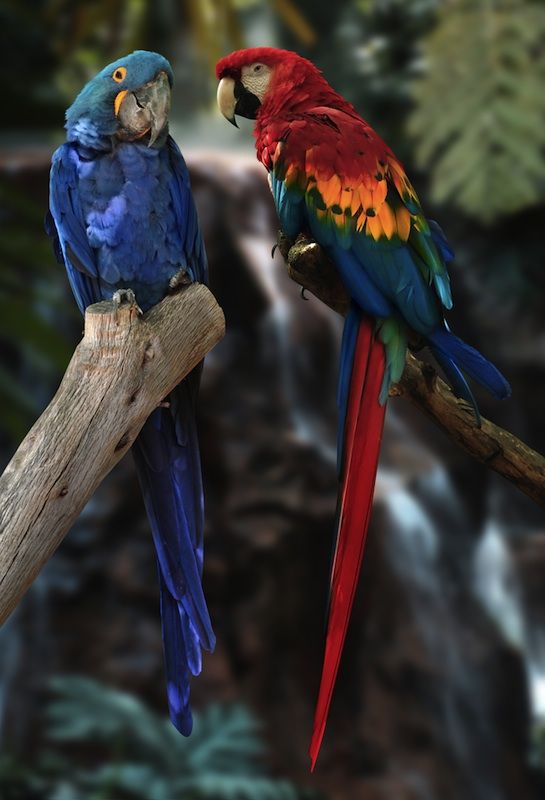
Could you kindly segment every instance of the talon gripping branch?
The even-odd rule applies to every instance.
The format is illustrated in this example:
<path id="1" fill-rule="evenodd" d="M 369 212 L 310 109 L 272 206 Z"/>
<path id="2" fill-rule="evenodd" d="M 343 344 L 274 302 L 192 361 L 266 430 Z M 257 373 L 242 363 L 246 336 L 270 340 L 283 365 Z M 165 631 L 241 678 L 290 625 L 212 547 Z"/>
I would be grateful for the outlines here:
<path id="1" fill-rule="evenodd" d="M 132 289 L 144 312 L 162 299 L 180 278 L 207 283 L 207 263 L 185 162 L 168 129 L 172 72 L 168 61 L 156 53 L 138 51 L 109 65 L 84 87 L 66 114 L 67 141 L 53 155 L 50 184 L 50 213 L 46 221 L 59 260 L 64 263 L 75 298 L 82 313 L 88 305 L 112 297 L 118 289 Z M 192 718 L 189 701 L 189 678 L 201 672 L 201 648 L 212 651 L 215 641 L 201 583 L 203 559 L 203 493 L 195 413 L 201 369 L 197 368 L 167 397 L 168 402 L 150 416 L 132 448 L 157 553 L 168 701 L 171 719 L 178 730 L 187 736 L 192 730 Z"/>
<path id="2" fill-rule="evenodd" d="M 453 307 L 447 266 L 454 256 L 438 224 L 427 220 L 403 168 L 391 150 L 345 99 L 334 91 L 314 64 L 292 52 L 268 48 L 238 51 L 222 59 L 217 66 L 219 108 L 234 125 L 236 114 L 254 119 L 257 156 L 267 170 L 281 226 L 290 238 L 307 231 L 331 257 L 352 300 L 344 328 L 338 389 L 338 461 L 340 492 L 324 659 L 310 751 L 313 769 L 322 741 L 361 564 L 370 515 L 387 397 L 390 385 L 402 376 L 409 332 L 421 335 L 443 370 L 454 392 L 471 404 L 479 420 L 477 406 L 465 377 L 469 376 L 500 399 L 510 395 L 508 382 L 482 355 L 450 332 L 443 313 Z"/>

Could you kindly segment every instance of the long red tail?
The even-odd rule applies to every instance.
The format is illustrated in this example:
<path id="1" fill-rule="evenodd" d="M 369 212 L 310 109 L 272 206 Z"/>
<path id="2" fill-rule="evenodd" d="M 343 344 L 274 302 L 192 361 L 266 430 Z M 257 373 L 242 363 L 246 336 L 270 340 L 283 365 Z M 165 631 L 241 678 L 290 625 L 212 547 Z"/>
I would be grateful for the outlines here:
<path id="1" fill-rule="evenodd" d="M 364 316 L 359 325 L 349 390 L 344 439 L 344 460 L 342 478 L 337 540 L 331 575 L 330 601 L 323 666 L 310 747 L 311 772 L 314 768 L 323 737 L 359 575 L 369 522 L 386 407 L 379 404 L 379 395 L 384 374 L 384 346 L 374 337 L 374 323 Z"/>

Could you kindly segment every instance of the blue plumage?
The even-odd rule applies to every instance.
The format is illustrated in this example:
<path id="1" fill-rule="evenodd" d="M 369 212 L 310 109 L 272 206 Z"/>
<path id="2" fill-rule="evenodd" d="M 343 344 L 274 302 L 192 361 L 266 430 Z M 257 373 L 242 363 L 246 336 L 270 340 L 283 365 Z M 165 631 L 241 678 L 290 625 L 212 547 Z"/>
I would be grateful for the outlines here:
<path id="1" fill-rule="evenodd" d="M 445 323 L 445 327 L 439 328 L 428 336 L 428 343 L 436 358 L 442 356 L 455 362 L 459 368 L 490 392 L 496 399 L 505 399 L 511 394 L 510 385 L 498 369 L 479 352 L 448 330 Z"/>
<path id="2" fill-rule="evenodd" d="M 361 313 L 356 302 L 351 302 L 346 318 L 343 330 L 337 389 L 337 406 L 338 410 L 337 433 L 337 471 L 341 477 L 344 460 L 344 453 L 345 439 L 344 434 L 347 412 L 347 401 L 349 392 L 358 332 L 360 323 Z"/>
<path id="3" fill-rule="evenodd" d="M 144 312 L 162 299 L 169 289 L 169 281 L 183 268 L 193 281 L 208 282 L 207 262 L 185 163 L 178 147 L 166 132 L 150 147 L 145 134 L 131 139 L 118 120 L 115 101 L 119 92 L 126 89 L 123 98 L 166 71 L 171 84 L 173 76 L 167 61 L 157 54 L 139 51 L 108 66 L 85 87 L 67 113 L 68 140 L 53 155 L 50 185 L 50 216 L 47 227 L 54 239 L 55 251 L 62 257 L 76 301 L 82 313 L 89 304 L 111 297 L 118 288 L 131 288 Z M 215 641 L 201 583 L 203 563 L 203 491 L 195 415 L 200 372 L 199 367 L 167 398 L 168 406 L 156 409 L 147 421 L 132 449 L 156 548 L 159 577 L 168 700 L 171 718 L 178 730 L 188 736 L 192 723 L 189 701 L 189 677 L 201 671 L 201 648 L 212 651 Z M 111 77 L 120 66 L 126 71 L 126 79 L 120 83 Z"/>
<path id="4" fill-rule="evenodd" d="M 401 374 L 406 344 L 405 325 L 424 338 L 456 395 L 466 400 L 473 409 L 479 425 L 480 415 L 476 401 L 466 379 L 466 374 L 501 400 L 510 395 L 510 386 L 499 370 L 476 350 L 451 333 L 444 318 L 443 309 L 453 307 L 447 268 L 454 254 L 440 226 L 430 219 L 428 233 L 412 231 L 408 242 L 381 237 L 378 241 L 364 233 L 346 232 L 332 224 L 325 224 L 318 218 L 309 199 L 304 204 L 301 192 L 287 189 L 283 180 L 271 174 L 271 187 L 283 230 L 293 239 L 301 229 L 307 229 L 326 251 L 335 265 L 352 301 L 343 336 L 337 403 L 339 408 L 338 464 L 342 464 L 346 409 L 359 317 L 362 311 L 377 320 L 377 328 L 386 347 L 387 365 L 381 399 L 385 401 L 393 373 L 397 381 Z M 397 331 L 387 339 L 381 326 L 386 319 L 397 325 Z"/>

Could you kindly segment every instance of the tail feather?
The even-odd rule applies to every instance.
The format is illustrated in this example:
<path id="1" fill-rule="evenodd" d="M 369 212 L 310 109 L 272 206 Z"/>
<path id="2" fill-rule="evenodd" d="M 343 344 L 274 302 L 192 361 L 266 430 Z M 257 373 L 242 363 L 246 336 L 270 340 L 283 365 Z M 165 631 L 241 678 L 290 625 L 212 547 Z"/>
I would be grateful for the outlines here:
<path id="1" fill-rule="evenodd" d="M 443 368 L 446 359 L 447 368 L 452 366 L 466 374 L 490 392 L 496 399 L 505 399 L 511 395 L 511 387 L 505 378 L 496 367 L 475 349 L 453 334 L 446 328 L 440 328 L 432 333 L 428 338 L 429 345 L 433 353 Z M 457 391 L 455 382 L 452 388 Z M 475 403 L 470 392 L 472 399 L 468 402 Z M 449 379 L 451 375 L 445 370 Z"/>
<path id="2" fill-rule="evenodd" d="M 182 735 L 189 736 L 192 730 L 193 721 L 189 700 L 189 675 L 186 646 L 180 619 L 180 610 L 178 604 L 171 594 L 164 580 L 159 565 L 160 600 L 167 695 L 170 717 L 173 724 Z"/>
<path id="3" fill-rule="evenodd" d="M 338 422 L 337 441 L 337 467 L 340 478 L 344 458 L 345 438 L 344 434 L 347 410 L 347 405 L 355 351 L 360 323 L 361 313 L 355 304 L 351 304 L 345 322 L 343 330 L 339 373 L 337 391 Z"/>
<path id="4" fill-rule="evenodd" d="M 463 374 L 454 361 L 438 349 L 434 349 L 433 352 L 435 358 L 442 369 L 447 380 L 453 391 L 456 396 L 464 399 L 472 408 L 475 415 L 476 422 L 480 427 L 481 421 L 480 412 L 477 403 L 471 390 Z"/>
<path id="5" fill-rule="evenodd" d="M 385 411 L 379 399 L 385 368 L 384 345 L 374 337 L 374 323 L 368 317 L 361 317 L 355 344 L 352 335 L 345 337 L 344 343 L 352 347 L 353 355 L 350 381 L 345 405 L 341 402 L 341 411 L 345 408 L 345 422 L 342 436 L 344 444 L 337 540 L 332 569 L 329 610 L 322 673 L 315 714 L 313 732 L 310 746 L 311 770 L 314 769 L 323 737 L 359 575 L 370 517 Z"/>
<path id="6" fill-rule="evenodd" d="M 133 453 L 153 536 L 159 569 L 162 625 L 168 700 L 171 719 L 180 732 L 188 735 L 191 730 L 191 712 L 189 704 L 189 677 L 200 673 L 202 662 L 201 649 L 213 651 L 215 640 L 202 586 L 203 544 L 203 491 L 194 404 L 195 388 L 187 384 L 187 378 L 169 397 L 169 407 L 158 409 L 150 416 L 133 447 Z"/>

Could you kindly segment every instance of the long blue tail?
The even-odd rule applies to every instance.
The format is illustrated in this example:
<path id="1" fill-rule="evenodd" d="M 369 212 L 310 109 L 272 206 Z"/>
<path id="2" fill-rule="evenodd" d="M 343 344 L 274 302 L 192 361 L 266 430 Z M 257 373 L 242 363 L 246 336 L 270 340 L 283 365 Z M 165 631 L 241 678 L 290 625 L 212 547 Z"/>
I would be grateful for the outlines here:
<path id="1" fill-rule="evenodd" d="M 510 396 L 511 388 L 508 382 L 495 366 L 475 349 L 453 334 L 446 328 L 440 328 L 427 337 L 427 342 L 434 356 L 443 370 L 456 395 L 463 398 L 473 407 L 478 421 L 480 417 L 477 405 L 466 379 L 466 374 L 490 392 L 496 399 L 504 399 Z"/>
<path id="2" fill-rule="evenodd" d="M 199 450 L 195 419 L 195 403 L 200 373 L 198 369 L 168 396 L 169 408 L 157 408 L 147 421 L 133 447 L 133 453 L 155 544 L 159 573 L 163 640 L 169 711 L 173 724 L 184 735 L 191 734 L 192 718 L 189 702 L 189 677 L 201 672 L 201 648 L 210 651 L 214 649 L 215 639 L 202 587 L 203 547 L 203 492 Z"/>

